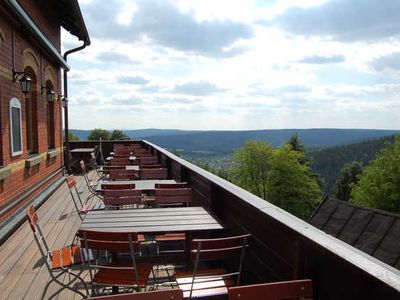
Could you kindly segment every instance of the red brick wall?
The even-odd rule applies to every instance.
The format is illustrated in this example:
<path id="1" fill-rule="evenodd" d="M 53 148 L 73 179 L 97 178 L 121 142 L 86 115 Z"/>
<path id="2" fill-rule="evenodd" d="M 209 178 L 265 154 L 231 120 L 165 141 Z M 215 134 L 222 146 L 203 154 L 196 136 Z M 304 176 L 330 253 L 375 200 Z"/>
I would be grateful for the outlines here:
<path id="1" fill-rule="evenodd" d="M 26 136 L 25 97 L 21 92 L 18 82 L 14 83 L 11 78 L 12 70 L 12 30 L 11 25 L 14 20 L 2 8 L 0 3 L 0 32 L 4 35 L 4 39 L 0 43 L 0 128 L 1 132 L 0 141 L 0 164 L 7 167 L 12 167 L 12 175 L 4 180 L 0 180 L 0 210 L 10 203 L 15 203 L 24 191 L 33 188 L 45 178 L 53 174 L 63 166 L 62 153 L 53 159 L 48 160 L 46 155 L 48 150 L 46 101 L 46 97 L 40 93 L 41 84 L 45 82 L 44 69 L 49 65 L 55 70 L 56 80 L 53 84 L 56 93 L 61 95 L 61 70 L 59 65 L 41 48 L 37 42 L 17 25 L 15 27 L 15 58 L 17 71 L 22 71 L 24 67 L 23 51 L 30 49 L 38 59 L 37 81 L 35 85 L 37 96 L 37 112 L 38 152 L 43 158 L 40 164 L 31 168 L 25 167 L 25 162 L 28 157 Z M 59 48 L 60 44 L 60 25 L 56 18 L 57 14 L 46 5 L 39 5 L 44 1 L 38 0 L 19 0 L 20 4 L 24 6 L 26 10 L 50 40 Z M 14 97 L 20 100 L 22 109 L 22 132 L 23 154 L 12 157 L 10 143 L 10 133 L 9 100 Z M 54 102 L 55 149 L 62 149 L 62 133 L 61 116 L 62 110 L 61 101 Z M 6 215 L 0 215 L 0 223 L 16 209 L 21 206 L 34 195 L 30 195 L 21 202 L 17 204 L 13 211 L 9 211 Z M 50 182 L 36 190 L 36 194 L 48 186 Z"/>

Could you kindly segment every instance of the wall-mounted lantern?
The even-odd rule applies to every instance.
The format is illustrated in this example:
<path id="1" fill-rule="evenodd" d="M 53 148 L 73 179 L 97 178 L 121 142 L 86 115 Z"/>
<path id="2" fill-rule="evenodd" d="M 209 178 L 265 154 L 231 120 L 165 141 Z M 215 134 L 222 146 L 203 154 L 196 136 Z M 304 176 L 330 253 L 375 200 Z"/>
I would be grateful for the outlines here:
<path id="1" fill-rule="evenodd" d="M 13 80 L 15 83 L 18 79 L 19 80 L 20 86 L 22 93 L 27 94 L 31 91 L 32 83 L 32 79 L 24 72 L 19 72 L 13 71 Z"/>
<path id="2" fill-rule="evenodd" d="M 53 102 L 55 99 L 55 93 L 51 88 L 46 86 L 42 86 L 41 89 L 41 94 L 47 93 L 46 94 L 46 100 L 49 102 Z"/>

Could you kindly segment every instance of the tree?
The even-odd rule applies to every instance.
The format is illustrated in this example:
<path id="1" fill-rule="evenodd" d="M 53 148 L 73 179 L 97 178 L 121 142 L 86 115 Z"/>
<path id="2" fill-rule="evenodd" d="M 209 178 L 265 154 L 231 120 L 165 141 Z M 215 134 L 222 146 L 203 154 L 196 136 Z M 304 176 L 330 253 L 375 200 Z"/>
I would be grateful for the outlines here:
<path id="1" fill-rule="evenodd" d="M 96 129 L 91 130 L 88 137 L 88 140 L 101 140 L 99 139 L 106 140 L 110 140 L 110 134 L 107 130 L 99 128 L 94 128 Z"/>
<path id="2" fill-rule="evenodd" d="M 345 165 L 342 169 L 337 180 L 335 190 L 335 197 L 341 200 L 345 201 L 349 201 L 351 196 L 351 192 L 354 185 L 359 181 L 358 177 L 362 172 L 362 167 L 360 162 L 354 161 L 353 163 Z"/>
<path id="3" fill-rule="evenodd" d="M 110 138 L 112 140 L 116 140 L 129 139 L 129 137 L 124 131 L 117 129 L 116 129 L 112 131 Z"/>
<path id="4" fill-rule="evenodd" d="M 258 196 L 264 199 L 267 199 L 267 191 L 268 173 L 270 169 L 270 163 L 273 152 L 273 149 L 271 145 L 263 142 L 255 141 L 249 141 L 241 148 L 234 153 L 234 162 L 236 166 L 233 172 L 233 181 L 238 185 Z"/>
<path id="5" fill-rule="evenodd" d="M 305 153 L 305 147 L 301 141 L 300 140 L 298 136 L 297 132 L 291 136 L 287 143 L 290 147 L 292 150 L 300 152 Z"/>
<path id="6" fill-rule="evenodd" d="M 68 133 L 69 141 L 79 141 L 79 137 L 75 135 L 75 134 L 70 131 Z"/>
<path id="7" fill-rule="evenodd" d="M 388 144 L 380 151 L 375 160 L 371 161 L 365 169 L 360 178 L 359 182 L 354 187 L 351 196 L 351 202 L 365 206 L 390 211 L 396 213 L 400 213 L 400 136 L 396 136 L 394 143 Z"/>
<path id="8" fill-rule="evenodd" d="M 320 198 L 320 189 L 315 178 L 312 177 L 308 164 L 299 163 L 304 159 L 304 153 L 292 149 L 290 145 L 286 145 L 281 148 L 275 150 L 270 165 L 271 170 L 268 175 L 267 190 L 267 198 L 270 202 L 303 219 L 307 219 L 313 211 Z"/>

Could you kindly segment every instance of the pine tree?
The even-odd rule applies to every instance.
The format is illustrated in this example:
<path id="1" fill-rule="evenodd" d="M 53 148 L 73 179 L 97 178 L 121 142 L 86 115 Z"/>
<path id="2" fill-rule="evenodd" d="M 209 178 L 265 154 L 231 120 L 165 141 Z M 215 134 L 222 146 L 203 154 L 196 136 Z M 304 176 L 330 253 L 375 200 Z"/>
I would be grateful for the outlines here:
<path id="1" fill-rule="evenodd" d="M 362 167 L 360 162 L 354 161 L 353 163 L 345 165 L 342 169 L 336 183 L 335 192 L 335 197 L 341 200 L 346 201 L 350 201 L 351 192 L 354 185 L 359 181 L 359 177 L 362 172 Z"/>

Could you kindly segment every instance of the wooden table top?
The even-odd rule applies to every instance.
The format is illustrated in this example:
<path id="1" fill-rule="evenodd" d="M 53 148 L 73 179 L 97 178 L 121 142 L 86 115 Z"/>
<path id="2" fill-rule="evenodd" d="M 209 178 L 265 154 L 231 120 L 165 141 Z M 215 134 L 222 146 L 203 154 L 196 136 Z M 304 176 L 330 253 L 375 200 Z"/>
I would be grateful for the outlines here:
<path id="1" fill-rule="evenodd" d="M 127 170 L 140 170 L 140 169 L 139 165 L 126 165 L 125 168 Z M 101 167 L 100 170 L 102 170 L 105 168 Z"/>
<path id="2" fill-rule="evenodd" d="M 164 184 L 162 183 L 169 184 L 173 184 L 178 182 L 175 180 L 124 180 L 118 181 L 100 180 L 97 186 L 98 188 L 97 187 L 96 191 L 101 192 L 102 190 L 102 184 L 110 184 L 114 185 L 123 184 L 135 184 L 135 189 L 144 190 L 154 190 L 155 188 L 155 184 Z"/>
<path id="3" fill-rule="evenodd" d="M 89 211 L 81 224 L 80 229 L 101 231 L 124 232 L 129 232 L 133 231 L 141 234 L 176 232 L 184 232 L 188 233 L 195 232 L 224 229 L 224 227 L 215 217 L 202 207 L 176 207 L 174 208 L 162 208 L 140 209 L 118 210 L 105 210 Z"/>
<path id="4" fill-rule="evenodd" d="M 94 151 L 94 148 L 77 148 L 70 151 L 72 153 L 90 153 Z"/>

